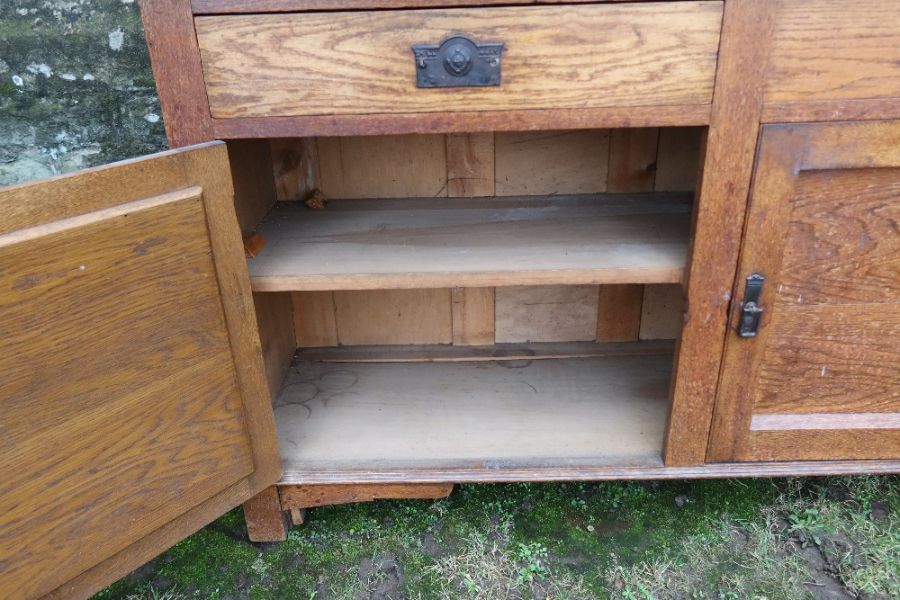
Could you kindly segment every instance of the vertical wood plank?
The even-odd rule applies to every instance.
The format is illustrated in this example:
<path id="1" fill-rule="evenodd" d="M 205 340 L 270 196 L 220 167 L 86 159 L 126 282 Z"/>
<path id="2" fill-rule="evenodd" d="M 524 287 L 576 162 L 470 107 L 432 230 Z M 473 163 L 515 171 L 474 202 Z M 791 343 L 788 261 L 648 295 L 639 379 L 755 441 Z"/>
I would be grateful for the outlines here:
<path id="1" fill-rule="evenodd" d="M 773 31 L 775 2 L 771 0 L 729 0 L 725 5 L 715 91 L 698 200 L 694 212 L 694 233 L 686 277 L 687 316 L 678 346 L 664 455 L 666 466 L 700 465 L 705 461 L 715 396 L 727 325 L 727 310 L 731 300 L 761 114 L 763 85 L 769 47 Z"/>
<path id="2" fill-rule="evenodd" d="M 141 15 L 169 145 L 174 148 L 215 140 L 211 127 L 211 119 L 204 77 L 194 28 L 190 2 L 183 0 L 142 0 L 141 5 Z"/>
<path id="3" fill-rule="evenodd" d="M 291 331 L 292 313 L 291 295 L 287 293 L 254 293 L 253 297 L 269 388 L 272 397 L 277 396 L 289 367 L 296 349 L 296 343 Z"/>
<path id="4" fill-rule="evenodd" d="M 634 341 L 639 338 L 641 326 L 642 304 L 644 292 L 644 285 L 604 285 L 599 287 L 598 302 L 597 341 L 606 342 Z"/>
<path id="5" fill-rule="evenodd" d="M 705 136 L 705 128 L 699 127 L 676 127 L 660 129 L 655 186 L 655 191 L 696 191 L 701 159 L 703 140 Z"/>
<path id="6" fill-rule="evenodd" d="M 400 290 L 334 291 L 335 312 L 339 345 L 401 344 L 449 344 L 452 339 L 450 289 L 398 289 Z"/>
<path id="7" fill-rule="evenodd" d="M 495 192 L 494 143 L 494 133 L 472 133 L 470 134 L 447 134 L 446 139 L 446 155 L 448 195 L 452 197 L 472 197 L 493 196 Z"/>
<path id="8" fill-rule="evenodd" d="M 451 292 L 452 314 L 452 344 L 457 345 L 490 345 L 495 343 L 495 288 L 453 288 Z"/>
<path id="9" fill-rule="evenodd" d="M 677 339 L 683 323 L 683 311 L 684 299 L 681 285 L 673 285 L 650 285 L 644 286 L 643 302 L 640 326 L 640 340 Z"/>
<path id="10" fill-rule="evenodd" d="M 499 195 L 527 195 L 597 193 L 606 191 L 609 144 L 609 132 L 605 130 L 583 130 L 579 131 L 556 131 L 513 133 L 496 133 L 495 141 L 496 190 Z"/>
<path id="11" fill-rule="evenodd" d="M 659 134 L 659 130 L 654 128 L 635 129 L 618 129 L 611 131 L 607 188 L 608 192 L 649 192 L 654 188 Z M 598 308 L 598 339 L 606 341 L 630 341 L 639 339 L 643 291 L 640 286 L 613 286 L 607 290 L 605 286 L 600 286 Z"/>
<path id="12" fill-rule="evenodd" d="M 653 192 L 655 180 L 659 131 L 655 128 L 612 129 L 610 142 L 607 192 Z"/>
<path id="13" fill-rule="evenodd" d="M 234 140 L 227 143 L 229 160 L 234 188 L 234 207 L 241 230 L 247 232 L 253 231 L 275 203 L 276 198 L 273 180 L 269 144 L 268 140 Z"/>
<path id="14" fill-rule="evenodd" d="M 297 347 L 329 347 L 338 345 L 333 292 L 329 291 L 315 291 L 313 292 L 293 292 L 293 320 Z"/>
<path id="15" fill-rule="evenodd" d="M 271 156 L 276 195 L 277 201 L 303 201 L 319 186 L 318 159 L 317 144 L 315 138 L 283 139 L 270 139 Z"/>
<path id="16" fill-rule="evenodd" d="M 317 139 L 319 161 L 320 189 L 327 198 L 381 198 L 404 197 L 436 197 L 447 196 L 446 142 L 444 135 L 401 135 L 397 136 L 332 137 Z"/>
<path id="17" fill-rule="evenodd" d="M 249 539 L 254 542 L 272 542 L 283 541 L 287 539 L 288 526 L 286 515 L 282 509 L 277 486 L 270 486 L 243 504 L 244 515 Z"/>

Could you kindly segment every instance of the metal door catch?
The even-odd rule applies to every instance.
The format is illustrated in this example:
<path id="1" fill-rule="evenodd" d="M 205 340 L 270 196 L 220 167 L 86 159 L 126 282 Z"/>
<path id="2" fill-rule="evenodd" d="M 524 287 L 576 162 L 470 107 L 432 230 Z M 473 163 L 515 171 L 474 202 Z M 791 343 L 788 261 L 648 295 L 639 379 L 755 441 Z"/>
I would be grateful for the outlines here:
<path id="1" fill-rule="evenodd" d="M 758 332 L 759 324 L 764 310 L 759 304 L 760 297 L 765 277 L 759 273 L 754 273 L 746 278 L 746 283 L 743 304 L 742 302 L 740 321 L 738 329 L 739 336 L 745 338 L 756 337 Z"/>

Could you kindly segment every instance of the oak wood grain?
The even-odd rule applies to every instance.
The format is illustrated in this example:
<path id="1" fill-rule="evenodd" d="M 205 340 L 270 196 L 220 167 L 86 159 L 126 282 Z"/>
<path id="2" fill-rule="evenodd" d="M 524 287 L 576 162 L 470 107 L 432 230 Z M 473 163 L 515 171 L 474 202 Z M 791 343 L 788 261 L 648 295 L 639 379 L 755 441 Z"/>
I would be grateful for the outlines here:
<path id="1" fill-rule="evenodd" d="M 195 24 L 213 118 L 498 110 L 680 104 L 708 104 L 711 99 L 722 11 L 722 2 L 675 2 L 665 3 L 531 7 L 196 17 Z M 457 30 L 482 41 L 501 41 L 507 46 L 503 58 L 503 85 L 491 88 L 416 89 L 412 44 L 437 43 Z"/>
<path id="2" fill-rule="evenodd" d="M 896 222 L 900 175 L 900 125 L 897 121 L 766 126 L 760 150 L 739 273 L 761 272 L 768 278 L 759 303 L 766 309 L 757 339 L 728 338 L 710 448 L 712 460 L 788 460 L 832 458 L 897 458 L 897 432 L 872 427 L 868 420 L 851 417 L 875 413 L 900 414 L 900 355 L 895 344 L 900 327 Z M 778 424 L 774 433 L 761 428 L 767 423 L 796 422 L 803 414 L 827 414 L 844 426 L 818 438 L 806 427 L 791 432 Z M 753 424 L 756 415 L 767 417 Z"/>
<path id="3" fill-rule="evenodd" d="M 694 230 L 685 282 L 686 313 L 676 357 L 671 406 L 664 457 L 667 466 L 687 466 L 704 463 L 727 324 L 727 311 L 731 298 L 752 168 L 762 101 L 761 93 L 771 32 L 774 26 L 773 2 L 754 0 L 730 0 L 726 3 L 710 127 L 704 147 L 704 166 L 694 210 Z"/>
<path id="4" fill-rule="evenodd" d="M 631 0 L 254 0 L 251 4 L 244 0 L 190 0 L 194 14 L 256 13 L 271 12 L 298 12 L 322 10 L 359 10 L 413 8 L 436 8 L 466 6 L 552 4 L 599 3 L 633 1 Z"/>
<path id="5" fill-rule="evenodd" d="M 595 129 L 625 127 L 697 126 L 708 124 L 710 119 L 710 104 L 695 104 L 559 109 L 487 110 L 436 113 L 410 113 L 275 117 L 256 117 L 212 119 L 213 134 L 218 139 L 271 138 L 287 137 L 449 133 L 462 133 L 508 131 L 532 131 L 562 129 Z"/>
<path id="6" fill-rule="evenodd" d="M 217 144 L 182 152 L 174 152 L 0 191 L 0 285 L 5 291 L 0 325 L 4 341 L 1 409 L 8 449 L 1 458 L 0 544 L 6 556 L 0 586 L 28 595 L 87 596 L 277 479 L 280 466 L 239 232 L 231 203 L 232 189 L 224 145 Z M 243 276 L 244 289 L 222 280 Z"/>
<path id="7" fill-rule="evenodd" d="M 436 499 L 448 497 L 453 489 L 453 484 L 441 483 L 437 484 L 418 484 L 328 485 L 313 485 L 307 486 L 287 485 L 278 487 L 282 506 L 292 509 L 361 502 L 368 502 L 379 499 Z"/>
<path id="8" fill-rule="evenodd" d="M 171 148 L 211 141 L 216 137 L 212 131 L 208 100 L 203 77 L 201 61 L 189 2 L 185 0 L 140 0 L 141 17 L 167 136 Z"/>
<path id="9" fill-rule="evenodd" d="M 777 3 L 776 24 L 772 40 L 765 89 L 765 104 L 776 103 L 847 100 L 870 98 L 900 97 L 900 4 L 894 0 L 859 0 L 853 3 L 851 11 L 842 0 L 787 0 Z"/>

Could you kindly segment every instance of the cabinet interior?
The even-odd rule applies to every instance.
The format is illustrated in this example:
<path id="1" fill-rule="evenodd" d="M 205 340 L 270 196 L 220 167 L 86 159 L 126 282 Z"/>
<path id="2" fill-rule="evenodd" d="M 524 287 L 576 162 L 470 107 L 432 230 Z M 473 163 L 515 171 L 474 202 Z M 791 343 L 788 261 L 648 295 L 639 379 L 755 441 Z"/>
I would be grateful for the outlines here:
<path id="1" fill-rule="evenodd" d="M 248 261 L 287 482 L 304 474 L 417 469 L 438 478 L 441 469 L 661 465 L 675 346 L 682 324 L 682 285 L 690 240 L 690 220 L 706 128 L 671 128 L 282 139 L 228 142 L 235 178 L 237 215 L 245 234 L 257 232 L 262 245 Z"/>

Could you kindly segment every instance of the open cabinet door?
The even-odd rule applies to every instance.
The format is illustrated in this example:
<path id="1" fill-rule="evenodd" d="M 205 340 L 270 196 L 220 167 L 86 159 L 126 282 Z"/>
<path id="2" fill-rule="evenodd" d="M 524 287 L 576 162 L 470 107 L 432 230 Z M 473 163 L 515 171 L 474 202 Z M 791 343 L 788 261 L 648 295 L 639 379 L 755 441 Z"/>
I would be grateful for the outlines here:
<path id="1" fill-rule="evenodd" d="M 716 461 L 899 459 L 900 455 L 900 121 L 765 126 L 762 133 L 743 244 L 735 301 L 720 383 L 709 458 Z M 739 331 L 742 317 L 745 331 L 743 338 Z"/>
<path id="2" fill-rule="evenodd" d="M 3 598 L 86 597 L 279 479 L 281 466 L 242 245 L 233 207 L 233 192 L 225 144 L 214 143 L 0 190 L 0 594 Z"/>

